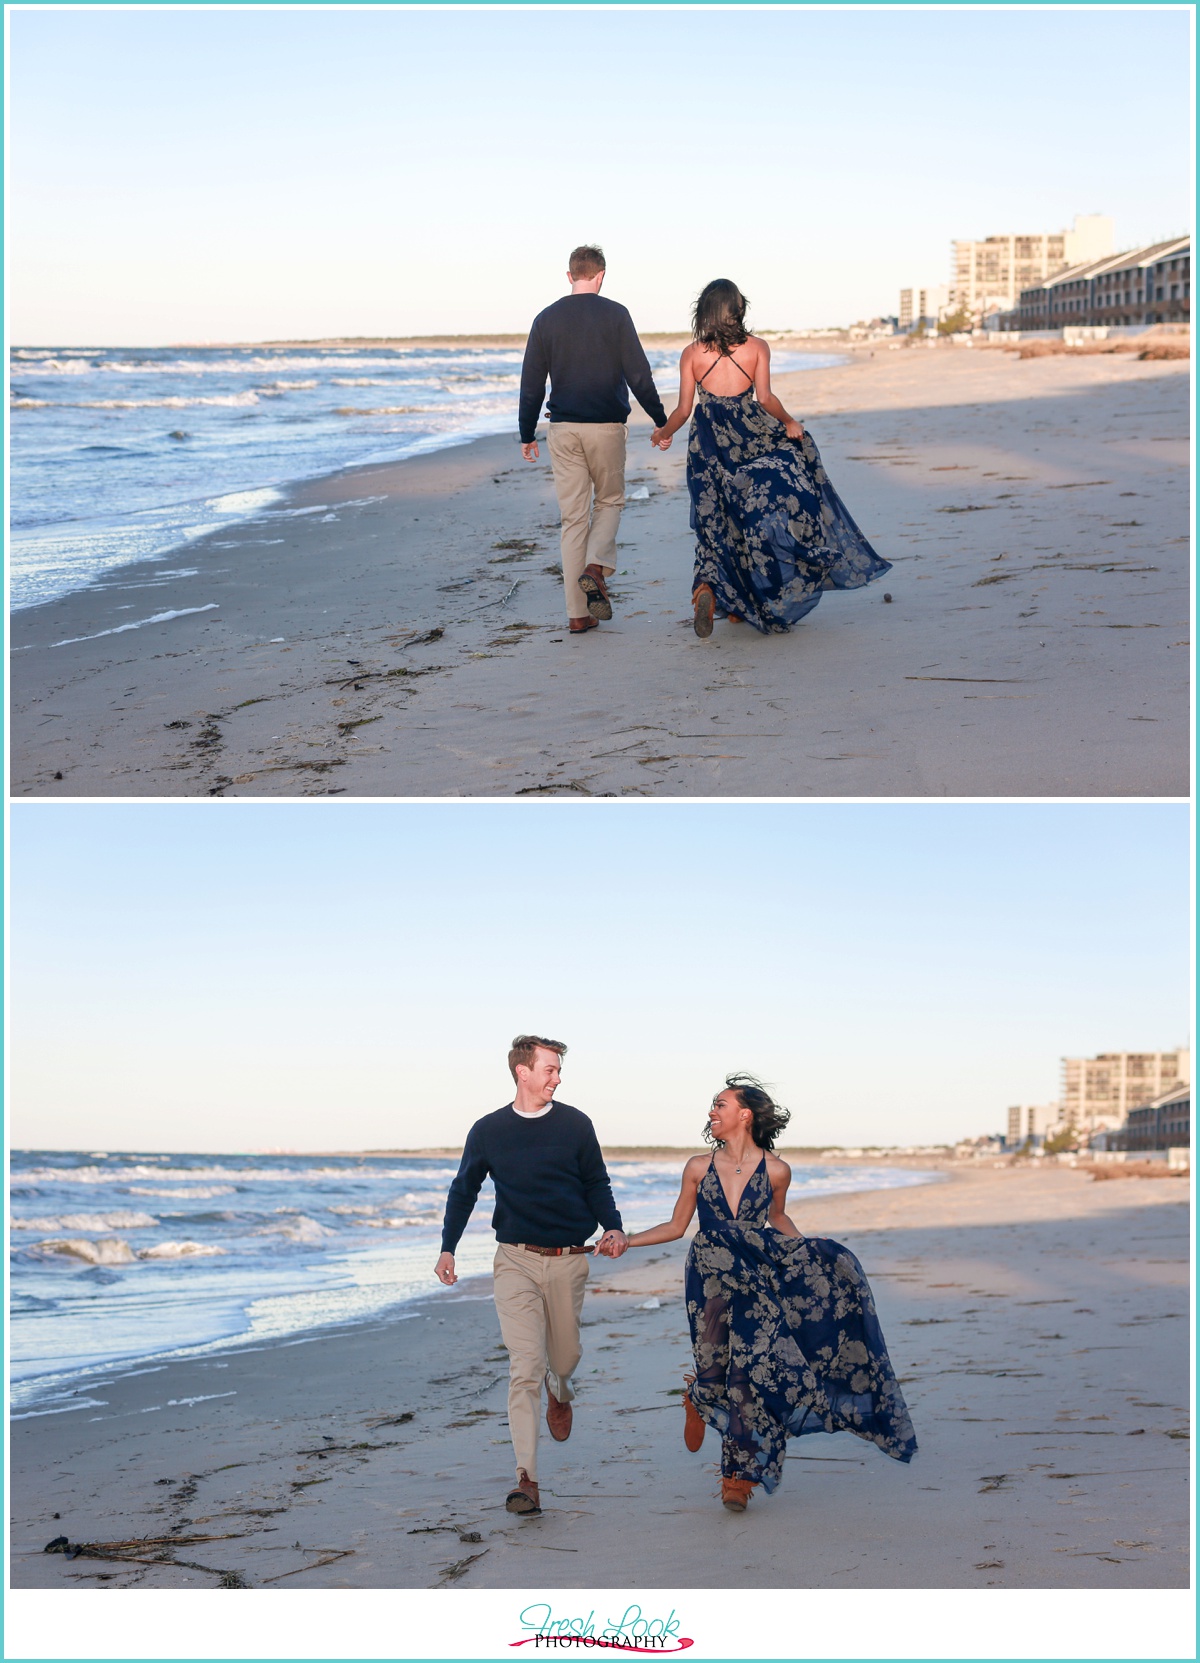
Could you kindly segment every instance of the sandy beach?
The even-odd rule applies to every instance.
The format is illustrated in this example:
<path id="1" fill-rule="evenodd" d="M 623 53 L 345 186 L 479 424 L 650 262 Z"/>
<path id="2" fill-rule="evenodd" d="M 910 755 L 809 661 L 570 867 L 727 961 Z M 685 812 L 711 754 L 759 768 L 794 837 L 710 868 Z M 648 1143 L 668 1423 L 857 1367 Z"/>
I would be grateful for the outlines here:
<path id="1" fill-rule="evenodd" d="M 15 797 L 236 796 L 1184 795 L 1188 790 L 1188 364 L 1111 356 L 1018 358 L 998 350 L 882 350 L 779 381 L 782 399 L 808 421 L 843 500 L 894 571 L 865 591 L 830 595 L 791 635 L 767 637 L 725 622 L 703 643 L 690 626 L 691 549 L 682 437 L 665 457 L 650 448 L 648 423 L 633 421 L 614 622 L 573 640 L 563 628 L 555 501 L 548 463 L 523 464 L 514 436 L 489 438 L 393 465 L 359 468 L 297 487 L 280 508 L 151 562 L 120 568 L 89 590 L 15 614 L 12 633 L 12 789 Z"/>
<path id="2" fill-rule="evenodd" d="M 12 1447 L 12 1583 L 14 1588 L 708 1588 L 717 1562 L 726 1586 L 769 1589 L 1168 1589 L 1188 1586 L 1189 1216 L 1185 1180 L 1093 1182 L 1086 1173 L 1048 1164 L 1042 1169 L 950 1166 L 935 1185 L 825 1197 L 792 1210 L 801 1230 L 842 1239 L 864 1260 L 921 1448 L 906 1468 L 845 1433 L 793 1442 L 783 1485 L 739 1517 L 718 1505 L 714 1439 L 695 1456 L 684 1451 L 679 1387 L 690 1353 L 680 1295 L 684 1243 L 592 1262 L 574 1431 L 568 1444 L 541 1443 L 542 1516 L 514 1519 L 502 1507 L 512 1468 L 505 1419 L 506 1368 L 486 1279 L 475 1279 L 366 1326 L 321 1332 L 302 1341 L 132 1369 L 123 1378 L 81 1383 L 90 1407 L 14 1423 Z M 75 1543 L 125 1543 L 133 1562 L 43 1552 L 60 1535 Z"/>

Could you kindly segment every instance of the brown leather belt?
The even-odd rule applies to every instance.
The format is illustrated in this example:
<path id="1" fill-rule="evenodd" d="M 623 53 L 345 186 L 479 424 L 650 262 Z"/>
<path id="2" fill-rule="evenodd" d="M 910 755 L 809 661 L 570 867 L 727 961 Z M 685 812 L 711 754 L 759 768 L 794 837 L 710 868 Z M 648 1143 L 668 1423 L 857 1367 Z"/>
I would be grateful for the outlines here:
<path id="1" fill-rule="evenodd" d="M 588 1246 L 547 1247 L 530 1244 L 516 1244 L 527 1251 L 546 1256 L 576 1255 L 588 1253 L 592 1250 Z"/>

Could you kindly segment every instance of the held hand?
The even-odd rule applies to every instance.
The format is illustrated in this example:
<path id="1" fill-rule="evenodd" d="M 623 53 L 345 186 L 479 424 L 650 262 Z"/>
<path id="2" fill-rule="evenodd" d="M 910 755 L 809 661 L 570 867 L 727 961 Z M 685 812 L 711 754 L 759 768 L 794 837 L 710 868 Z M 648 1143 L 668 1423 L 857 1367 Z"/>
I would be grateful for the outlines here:
<path id="1" fill-rule="evenodd" d="M 454 1255 L 445 1251 L 440 1256 L 434 1268 L 434 1272 L 437 1277 L 445 1286 L 453 1286 L 457 1281 Z"/>
<path id="2" fill-rule="evenodd" d="M 669 450 L 672 440 L 672 435 L 666 433 L 665 428 L 654 428 L 651 437 L 651 445 L 664 451 Z"/>
<path id="3" fill-rule="evenodd" d="M 523 456 L 526 461 L 531 461 L 539 459 L 539 448 L 536 440 L 529 443 L 523 443 L 521 448 Z"/>
<path id="4" fill-rule="evenodd" d="M 802 424 L 798 421 L 794 419 L 789 419 L 785 424 L 785 431 L 788 438 L 794 440 L 801 440 L 804 436 L 804 430 Z"/>

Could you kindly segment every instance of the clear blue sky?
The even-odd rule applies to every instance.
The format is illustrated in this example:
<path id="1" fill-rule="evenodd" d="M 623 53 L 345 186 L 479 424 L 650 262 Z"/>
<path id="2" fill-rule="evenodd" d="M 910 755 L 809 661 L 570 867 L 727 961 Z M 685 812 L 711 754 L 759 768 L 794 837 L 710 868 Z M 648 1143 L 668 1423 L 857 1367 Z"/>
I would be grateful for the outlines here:
<path id="1" fill-rule="evenodd" d="M 1067 8 L 506 10 L 36 8 L 11 11 L 10 296 L 16 342 L 73 344 L 517 329 L 558 292 L 566 253 L 579 240 L 600 238 L 609 253 L 609 289 L 647 330 L 680 327 L 699 285 L 716 275 L 734 276 L 750 296 L 759 327 L 827 326 L 895 309 L 901 285 L 945 282 L 952 238 L 1067 227 L 1077 212 L 1112 215 L 1120 249 L 1190 229 L 1190 7 Z"/>
<path id="2" fill-rule="evenodd" d="M 12 1139 L 18 1146 L 187 1149 L 406 1147 L 461 1139 L 470 1123 L 510 1095 L 503 1055 L 516 1031 L 539 1031 L 569 1043 L 562 1097 L 589 1112 L 606 1141 L 684 1144 L 697 1138 L 706 1104 L 728 1070 L 747 1067 L 772 1081 L 793 1113 L 795 1142 L 937 1141 L 1002 1127 L 1006 1105 L 1056 1097 L 1059 1056 L 1188 1042 L 1188 812 L 1173 805 L 1022 805 L 306 804 L 14 805 L 12 812 Z"/>

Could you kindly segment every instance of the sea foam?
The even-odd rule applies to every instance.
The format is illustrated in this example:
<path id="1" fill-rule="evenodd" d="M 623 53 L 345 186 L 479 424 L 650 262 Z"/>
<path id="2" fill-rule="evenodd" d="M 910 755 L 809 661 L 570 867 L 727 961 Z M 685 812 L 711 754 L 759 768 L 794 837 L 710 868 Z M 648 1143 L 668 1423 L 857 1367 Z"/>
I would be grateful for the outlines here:
<path id="1" fill-rule="evenodd" d="M 168 610 L 144 619 L 127 623 L 81 637 L 68 638 L 52 643 L 54 648 L 127 632 L 178 618 L 219 608 L 219 603 L 207 603 L 197 607 Z"/>
<path id="2" fill-rule="evenodd" d="M 135 1256 L 128 1243 L 119 1238 L 107 1237 L 96 1240 L 78 1239 L 53 1239 L 36 1243 L 32 1251 L 77 1258 L 95 1265 L 131 1264 L 135 1262 Z"/>
<path id="3" fill-rule="evenodd" d="M 86 1214 L 70 1214 L 57 1217 L 43 1218 L 12 1217 L 10 1227 L 15 1230 L 62 1231 L 89 1231 L 104 1232 L 156 1227 L 159 1220 L 145 1213 L 130 1211 L 119 1211 L 108 1213 Z"/>
<path id="4" fill-rule="evenodd" d="M 134 1195 L 164 1197 L 177 1201 L 211 1199 L 238 1193 L 235 1185 L 220 1185 L 174 1188 L 140 1185 L 131 1185 L 128 1192 Z"/>
<path id="5" fill-rule="evenodd" d="M 267 1235 L 278 1234 L 292 1241 L 306 1243 L 316 1243 L 334 1234 L 329 1228 L 306 1216 L 301 1216 L 296 1218 L 258 1227 L 253 1233 L 257 1235 Z"/>

